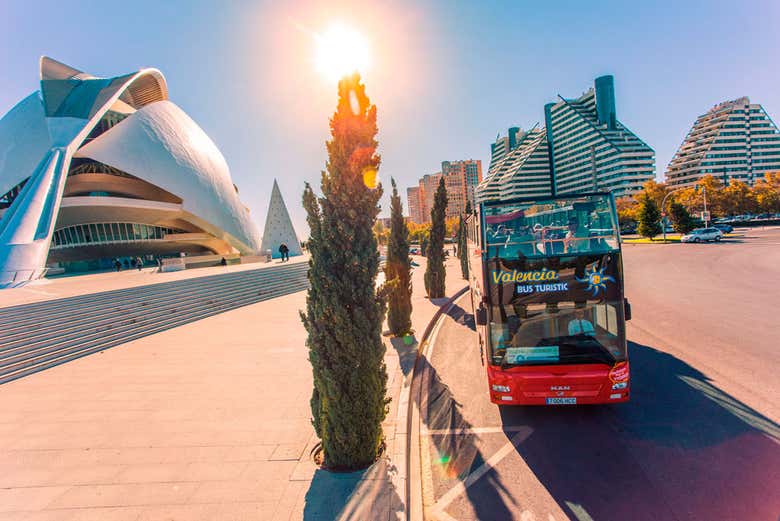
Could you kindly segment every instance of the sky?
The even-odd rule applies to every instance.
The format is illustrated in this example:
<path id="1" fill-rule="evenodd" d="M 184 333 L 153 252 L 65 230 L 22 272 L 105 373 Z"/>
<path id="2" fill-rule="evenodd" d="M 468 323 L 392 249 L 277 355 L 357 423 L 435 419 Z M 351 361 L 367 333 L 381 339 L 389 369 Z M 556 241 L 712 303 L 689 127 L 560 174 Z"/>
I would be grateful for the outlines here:
<path id="1" fill-rule="evenodd" d="M 595 76 L 614 74 L 618 119 L 656 150 L 656 173 L 659 178 L 695 119 L 716 103 L 746 95 L 763 106 L 776 122 L 780 116 L 777 55 L 780 50 L 780 1 L 760 1 L 545 2 L 516 0 L 503 2 L 417 1 L 146 1 L 123 2 L 103 1 L 0 0 L 0 115 L 39 87 L 38 58 L 44 54 L 97 76 L 115 76 L 147 67 L 159 68 L 167 79 L 170 98 L 199 124 L 224 154 L 242 199 L 262 232 L 273 180 L 277 179 L 299 237 L 308 235 L 301 198 L 305 181 L 318 188 L 325 162 L 328 121 L 336 106 L 336 84 L 320 72 L 315 62 L 315 36 L 335 22 L 355 29 L 368 41 L 370 65 L 363 75 L 369 97 L 378 107 L 380 178 L 385 187 L 381 215 L 389 215 L 389 179 L 393 176 L 404 194 L 423 175 L 437 172 L 444 160 L 481 159 L 487 172 L 491 143 L 510 126 L 530 127 L 543 119 L 543 106 L 560 96 L 577 97 L 592 86 Z"/>

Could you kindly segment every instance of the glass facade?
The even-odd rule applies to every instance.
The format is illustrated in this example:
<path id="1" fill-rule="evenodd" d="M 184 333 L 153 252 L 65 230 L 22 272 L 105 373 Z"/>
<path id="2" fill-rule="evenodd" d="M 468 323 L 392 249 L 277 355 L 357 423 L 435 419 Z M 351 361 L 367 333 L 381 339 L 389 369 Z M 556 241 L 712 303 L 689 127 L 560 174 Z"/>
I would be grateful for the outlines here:
<path id="1" fill-rule="evenodd" d="M 51 248 L 54 249 L 79 246 L 127 242 L 163 240 L 167 234 L 186 233 L 182 230 L 146 224 L 134 223 L 122 223 L 113 222 L 109 223 L 96 223 L 68 226 L 54 231 Z"/>

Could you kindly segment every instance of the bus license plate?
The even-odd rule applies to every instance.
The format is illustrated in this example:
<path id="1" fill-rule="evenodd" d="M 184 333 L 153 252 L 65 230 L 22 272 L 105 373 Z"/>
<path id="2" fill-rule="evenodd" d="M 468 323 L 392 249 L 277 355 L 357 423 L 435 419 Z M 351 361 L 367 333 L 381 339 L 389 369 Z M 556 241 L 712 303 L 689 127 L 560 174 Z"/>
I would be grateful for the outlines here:
<path id="1" fill-rule="evenodd" d="M 546 405 L 563 405 L 576 404 L 576 397 L 556 397 L 554 398 L 546 398 Z"/>

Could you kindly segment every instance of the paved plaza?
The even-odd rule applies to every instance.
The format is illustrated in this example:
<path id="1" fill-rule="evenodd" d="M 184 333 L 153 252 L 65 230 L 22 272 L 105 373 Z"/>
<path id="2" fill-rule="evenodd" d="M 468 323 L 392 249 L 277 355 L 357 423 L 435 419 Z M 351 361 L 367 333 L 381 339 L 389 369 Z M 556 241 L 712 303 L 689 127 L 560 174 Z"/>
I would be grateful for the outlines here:
<path id="1" fill-rule="evenodd" d="M 334 519 L 340 512 L 353 519 L 389 516 L 403 508 L 406 418 L 398 416 L 398 399 L 416 356 L 416 343 L 409 345 L 386 338 L 389 394 L 394 399 L 384 427 L 388 445 L 386 458 L 367 472 L 337 475 L 318 470 L 309 458 L 316 441 L 310 421 L 311 370 L 298 310 L 304 308 L 306 292 L 299 292 L 224 313 L 140 339 L 0 386 L 0 520 L 243 520 Z M 423 265 L 414 269 L 414 327 L 420 336 L 441 302 L 425 300 L 422 279 L 424 259 L 414 258 Z M 71 278 L 27 288 L 27 299 L 40 300 L 42 290 L 57 297 L 73 294 L 79 278 Z M 128 281 L 157 280 L 152 274 L 109 273 L 83 278 L 92 288 L 121 286 L 121 277 Z M 456 261 L 448 261 L 448 295 L 464 286 Z"/>

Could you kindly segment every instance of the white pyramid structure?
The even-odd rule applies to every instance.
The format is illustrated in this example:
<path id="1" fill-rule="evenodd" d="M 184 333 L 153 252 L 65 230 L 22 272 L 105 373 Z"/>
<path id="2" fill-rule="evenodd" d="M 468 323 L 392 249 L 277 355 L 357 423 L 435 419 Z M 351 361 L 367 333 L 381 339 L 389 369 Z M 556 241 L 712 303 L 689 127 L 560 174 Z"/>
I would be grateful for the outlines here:
<path id="1" fill-rule="evenodd" d="M 302 255 L 302 249 L 276 180 L 274 180 L 272 192 L 264 228 L 264 232 L 262 237 L 261 252 L 270 250 L 273 258 L 280 258 L 279 246 L 283 243 L 288 246 L 290 256 Z"/>

